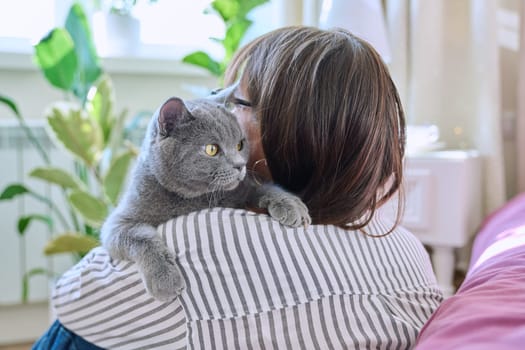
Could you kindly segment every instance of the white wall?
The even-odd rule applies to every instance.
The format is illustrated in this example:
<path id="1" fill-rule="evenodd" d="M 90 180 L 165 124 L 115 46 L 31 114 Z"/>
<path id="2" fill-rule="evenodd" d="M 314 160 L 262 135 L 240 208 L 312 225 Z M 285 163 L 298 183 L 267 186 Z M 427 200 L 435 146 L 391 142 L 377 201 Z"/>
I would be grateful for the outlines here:
<path id="1" fill-rule="evenodd" d="M 187 98 L 201 96 L 218 86 L 218 80 L 200 69 L 175 61 L 163 60 L 107 59 L 102 61 L 103 68 L 113 79 L 116 95 L 116 105 L 117 111 L 127 107 L 130 116 L 144 110 L 155 110 L 167 97 L 176 96 Z M 50 86 L 31 61 L 30 55 L 24 54 L 0 54 L 0 93 L 14 99 L 25 118 L 32 119 L 42 118 L 42 113 L 49 103 L 63 98 L 62 92 Z M 11 115 L 5 111 L 5 107 L 0 107 L 0 121 L 11 120 Z"/>

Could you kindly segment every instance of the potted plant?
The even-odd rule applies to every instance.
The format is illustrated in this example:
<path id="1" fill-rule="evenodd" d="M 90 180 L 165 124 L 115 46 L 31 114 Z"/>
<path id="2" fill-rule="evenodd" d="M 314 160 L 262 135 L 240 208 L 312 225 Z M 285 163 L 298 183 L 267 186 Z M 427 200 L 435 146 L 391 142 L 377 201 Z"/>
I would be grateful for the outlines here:
<path id="1" fill-rule="evenodd" d="M 72 253 L 77 259 L 99 244 L 99 229 L 108 212 L 116 205 L 131 163 L 137 154 L 137 150 L 125 137 L 125 113 L 114 114 L 114 92 L 110 77 L 104 74 L 94 47 L 87 19 L 81 6 L 75 2 L 70 9 L 64 28 L 55 28 L 35 46 L 35 61 L 49 83 L 65 92 L 68 101 L 56 101 L 45 113 L 52 139 L 73 156 L 75 171 L 69 171 L 61 165 L 52 163 L 42 146 L 27 126 L 14 101 L 4 96 L 0 96 L 0 101 L 13 112 L 27 136 L 41 156 L 45 166 L 35 168 L 30 171 L 29 176 L 61 189 L 67 209 L 63 211 L 48 198 L 22 183 L 9 184 L 0 194 L 0 200 L 11 200 L 20 196 L 30 196 L 42 202 L 47 208 L 46 213 L 34 213 L 18 218 L 18 233 L 23 236 L 29 224 L 38 223 L 48 226 L 54 234 L 46 246 L 44 254 Z M 27 272 L 23 280 L 23 301 L 27 300 L 28 292 L 27 288 L 29 276 L 50 272 L 42 267 Z"/>
<path id="2" fill-rule="evenodd" d="M 256 7 L 268 2 L 270 0 L 213 0 L 206 12 L 209 13 L 214 13 L 220 16 L 225 25 L 225 29 L 224 38 L 212 38 L 210 39 L 220 44 L 224 50 L 224 55 L 222 59 L 218 60 L 214 59 L 207 53 L 203 51 L 195 51 L 183 57 L 182 61 L 206 69 L 213 75 L 218 77 L 222 77 L 227 66 L 233 55 L 237 50 L 246 33 L 252 24 L 252 22 L 248 17 L 249 13 Z"/>
<path id="3" fill-rule="evenodd" d="M 96 0 L 93 1 L 96 12 L 93 16 L 93 22 L 96 29 L 94 33 L 95 35 L 95 41 L 101 52 L 105 55 L 116 56 L 126 54 L 134 53 L 139 46 L 140 42 L 140 21 L 133 16 L 133 9 L 139 0 Z M 154 3 L 158 0 L 147 0 L 148 3 Z"/>

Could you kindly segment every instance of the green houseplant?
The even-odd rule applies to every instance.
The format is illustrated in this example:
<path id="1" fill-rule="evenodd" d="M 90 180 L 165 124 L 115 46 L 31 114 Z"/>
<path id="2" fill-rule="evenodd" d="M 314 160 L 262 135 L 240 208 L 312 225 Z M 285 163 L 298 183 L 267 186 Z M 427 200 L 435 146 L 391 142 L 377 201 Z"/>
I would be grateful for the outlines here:
<path id="1" fill-rule="evenodd" d="M 10 184 L 0 193 L 0 200 L 9 200 L 22 196 L 30 196 L 44 203 L 47 209 L 46 213 L 32 213 L 18 218 L 18 233 L 23 236 L 28 226 L 34 222 L 43 223 L 55 233 L 43 250 L 46 255 L 70 253 L 77 259 L 99 244 L 99 229 L 108 212 L 116 205 L 131 163 L 137 154 L 137 150 L 125 137 L 125 113 L 114 114 L 114 92 L 110 77 L 103 73 L 92 39 L 87 19 L 81 6 L 76 3 L 71 6 L 64 28 L 55 28 L 35 46 L 35 61 L 48 82 L 65 93 L 65 101 L 57 101 L 44 113 L 53 139 L 74 158 L 74 171 L 69 171 L 51 162 L 43 147 L 31 132 L 14 101 L 5 96 L 0 96 L 0 101 L 12 111 L 45 164 L 30 171 L 29 176 L 59 188 L 67 205 L 67 212 L 62 212 L 50 199 L 21 183 Z M 27 300 L 28 293 L 27 288 L 29 277 L 36 274 L 49 273 L 44 268 L 37 268 L 27 272 L 23 280 L 23 301 Z"/>
<path id="2" fill-rule="evenodd" d="M 252 24 L 252 21 L 248 18 L 248 14 L 255 8 L 269 1 L 270 0 L 213 0 L 207 13 L 214 13 L 220 16 L 225 25 L 225 32 L 223 38 L 212 38 L 210 39 L 220 44 L 224 50 L 224 56 L 220 61 L 213 58 L 207 53 L 203 51 L 195 51 L 183 57 L 182 61 L 208 70 L 211 74 L 218 77 L 222 77 L 227 66 L 233 55 L 237 50 L 246 33 Z"/>

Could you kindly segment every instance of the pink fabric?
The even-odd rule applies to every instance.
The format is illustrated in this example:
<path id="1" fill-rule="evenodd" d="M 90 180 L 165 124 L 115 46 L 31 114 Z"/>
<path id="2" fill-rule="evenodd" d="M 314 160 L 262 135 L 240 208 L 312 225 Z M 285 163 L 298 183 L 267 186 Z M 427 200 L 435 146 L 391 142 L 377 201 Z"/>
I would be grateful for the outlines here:
<path id="1" fill-rule="evenodd" d="M 469 271 L 465 280 L 455 295 L 445 300 L 427 322 L 420 333 L 415 349 L 470 349 L 475 350 L 525 349 L 525 193 L 516 197 L 486 219 L 475 241 Z"/>
<path id="2" fill-rule="evenodd" d="M 502 207 L 491 214 L 486 218 L 481 226 L 481 231 L 477 234 L 473 249 L 470 264 L 473 265 L 483 251 L 500 238 L 499 234 L 506 231 L 525 225 L 525 192 L 513 198 Z"/>

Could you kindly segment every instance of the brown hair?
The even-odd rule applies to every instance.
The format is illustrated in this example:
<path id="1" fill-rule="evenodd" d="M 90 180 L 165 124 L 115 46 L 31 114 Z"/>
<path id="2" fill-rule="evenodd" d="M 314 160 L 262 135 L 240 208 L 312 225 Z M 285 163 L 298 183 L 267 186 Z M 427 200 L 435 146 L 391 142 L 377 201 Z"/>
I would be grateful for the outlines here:
<path id="1" fill-rule="evenodd" d="M 261 36 L 242 48 L 233 59 L 226 73 L 225 84 L 232 84 L 240 75 L 260 123 L 262 145 L 271 174 L 276 183 L 299 195 L 307 205 L 315 224 L 333 224 L 344 228 L 357 229 L 364 227 L 371 219 L 376 209 L 401 188 L 405 137 L 405 118 L 397 91 L 386 66 L 372 46 L 343 29 L 323 30 L 311 27 L 285 27 Z M 396 225 L 400 219 L 400 206 Z"/>

